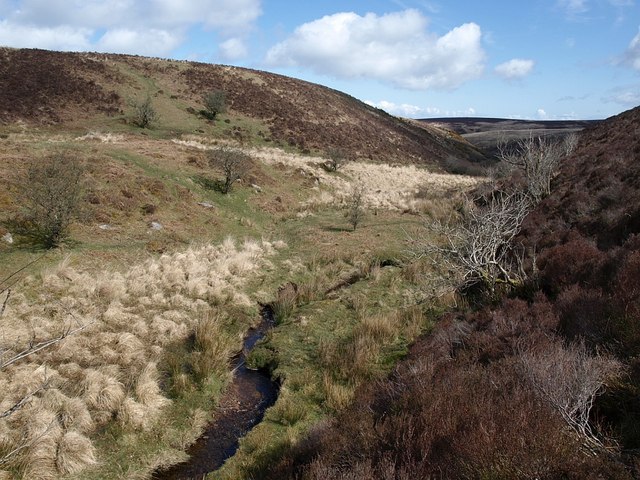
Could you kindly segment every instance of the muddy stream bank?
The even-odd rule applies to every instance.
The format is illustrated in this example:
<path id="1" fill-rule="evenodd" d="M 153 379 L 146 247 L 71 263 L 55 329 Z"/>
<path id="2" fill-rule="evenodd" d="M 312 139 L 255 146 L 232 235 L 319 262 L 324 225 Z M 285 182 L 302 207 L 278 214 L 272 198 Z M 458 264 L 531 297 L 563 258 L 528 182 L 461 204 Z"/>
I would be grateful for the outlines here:
<path id="1" fill-rule="evenodd" d="M 246 357 L 256 344 L 275 323 L 272 309 L 267 306 L 262 309 L 260 324 L 248 331 L 244 339 L 242 352 L 233 358 L 234 377 L 218 404 L 213 421 L 208 425 L 203 434 L 186 452 L 191 456 L 188 461 L 153 473 L 153 480 L 170 480 L 201 479 L 208 473 L 219 469 L 227 459 L 234 455 L 238 447 L 240 439 L 262 420 L 265 410 L 274 404 L 278 395 L 279 385 L 270 378 L 268 373 L 247 368 L 245 363 Z"/>

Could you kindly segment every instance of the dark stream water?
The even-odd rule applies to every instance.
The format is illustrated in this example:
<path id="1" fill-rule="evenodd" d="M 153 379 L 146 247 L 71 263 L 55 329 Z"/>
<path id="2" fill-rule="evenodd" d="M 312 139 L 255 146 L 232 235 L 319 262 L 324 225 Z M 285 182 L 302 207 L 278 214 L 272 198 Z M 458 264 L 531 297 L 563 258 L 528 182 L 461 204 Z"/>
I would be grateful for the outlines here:
<path id="1" fill-rule="evenodd" d="M 269 306 L 262 309 L 261 322 L 257 327 L 250 329 L 244 339 L 242 352 L 235 357 L 232 364 L 235 371 L 233 381 L 224 394 L 214 415 L 214 419 L 207 427 L 204 433 L 187 452 L 191 456 L 188 461 L 174 466 L 168 469 L 154 472 L 152 479 L 161 480 L 201 479 L 208 473 L 220 468 L 226 460 L 235 454 L 239 444 L 239 439 L 245 435 L 262 420 L 265 410 L 274 404 L 277 398 L 279 388 L 277 383 L 272 381 L 268 373 L 249 369 L 245 365 L 246 356 L 256 344 L 274 324 L 273 312 Z"/>

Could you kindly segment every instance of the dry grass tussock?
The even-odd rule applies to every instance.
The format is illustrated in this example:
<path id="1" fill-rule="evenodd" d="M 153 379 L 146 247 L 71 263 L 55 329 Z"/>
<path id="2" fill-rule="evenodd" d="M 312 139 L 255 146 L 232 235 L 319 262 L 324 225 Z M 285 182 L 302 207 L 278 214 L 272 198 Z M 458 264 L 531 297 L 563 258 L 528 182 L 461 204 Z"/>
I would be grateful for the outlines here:
<path id="1" fill-rule="evenodd" d="M 348 162 L 340 170 L 338 175 L 326 171 L 323 166 L 329 159 L 307 156 L 286 152 L 280 149 L 263 147 L 245 150 L 253 157 L 271 165 L 282 164 L 295 169 L 303 175 L 316 181 L 315 193 L 300 206 L 303 208 L 326 204 L 343 204 L 351 193 L 355 183 L 365 190 L 365 203 L 368 208 L 380 209 L 420 211 L 424 200 L 418 198 L 425 190 L 436 194 L 451 191 L 467 190 L 479 184 L 483 179 L 476 177 L 431 172 L 425 168 L 421 168 L 411 165 L 399 166 L 362 162 Z M 217 147 L 196 138 L 187 138 L 172 141 L 182 147 L 207 150 Z"/>
<path id="2" fill-rule="evenodd" d="M 240 243 L 228 239 L 219 245 L 193 246 L 182 252 L 160 256 L 135 265 L 125 273 L 109 271 L 89 273 L 73 268 L 65 261 L 39 275 L 27 278 L 9 299 L 3 315 L 0 338 L 3 360 L 33 341 L 54 337 L 64 330 L 82 324 L 88 326 L 54 346 L 0 370 L 0 412 L 6 412 L 21 398 L 46 384 L 26 405 L 0 420 L 0 457 L 23 446 L 8 462 L 0 465 L 0 477 L 57 478 L 62 474 L 76 472 L 101 460 L 91 441 L 94 431 L 115 420 L 127 431 L 150 428 L 170 401 L 161 391 L 157 365 L 164 357 L 167 345 L 184 340 L 192 334 L 196 341 L 195 349 L 208 357 L 196 366 L 199 374 L 214 373 L 223 376 L 227 374 L 227 363 L 233 346 L 216 344 L 215 338 L 228 338 L 218 306 L 249 303 L 250 299 L 241 291 L 250 273 L 267 264 L 267 257 L 276 250 L 270 242 L 250 240 Z"/>
<path id="3" fill-rule="evenodd" d="M 91 131 L 84 135 L 75 138 L 76 141 L 97 141 L 103 143 L 119 143 L 125 141 L 125 136 L 121 134 L 116 134 L 109 132 Z"/>

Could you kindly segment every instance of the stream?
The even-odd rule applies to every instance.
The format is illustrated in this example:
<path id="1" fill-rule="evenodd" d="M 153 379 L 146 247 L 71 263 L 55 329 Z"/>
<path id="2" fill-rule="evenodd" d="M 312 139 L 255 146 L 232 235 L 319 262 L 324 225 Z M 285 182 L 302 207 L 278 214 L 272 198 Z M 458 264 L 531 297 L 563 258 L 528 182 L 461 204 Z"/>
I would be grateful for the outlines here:
<path id="1" fill-rule="evenodd" d="M 170 480 L 201 479 L 208 473 L 219 469 L 227 459 L 234 455 L 239 445 L 239 440 L 262 420 L 265 410 L 274 404 L 278 395 L 279 387 L 266 372 L 248 369 L 245 364 L 246 357 L 256 344 L 274 324 L 273 312 L 269 306 L 262 308 L 260 324 L 256 327 L 249 329 L 243 341 L 243 350 L 231 361 L 235 376 L 220 400 L 213 420 L 206 428 L 203 434 L 187 451 L 190 456 L 189 460 L 166 469 L 154 472 L 152 479 L 157 480 Z"/>

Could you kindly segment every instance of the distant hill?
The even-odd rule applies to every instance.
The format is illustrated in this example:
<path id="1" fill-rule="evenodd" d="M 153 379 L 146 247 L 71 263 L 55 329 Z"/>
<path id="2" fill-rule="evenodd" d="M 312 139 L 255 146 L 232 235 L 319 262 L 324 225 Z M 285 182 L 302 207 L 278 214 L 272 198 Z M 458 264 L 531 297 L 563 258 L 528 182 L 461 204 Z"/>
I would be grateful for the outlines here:
<path id="1" fill-rule="evenodd" d="M 563 136 L 570 133 L 576 133 L 601 121 L 597 120 L 556 120 L 552 121 L 536 120 L 526 120 L 491 118 L 465 117 L 457 117 L 453 118 L 437 118 L 421 119 L 420 121 L 430 126 L 443 128 L 453 131 L 489 155 L 494 155 L 496 151 L 496 146 L 499 141 L 504 140 L 508 142 L 515 141 L 530 135 L 555 136 Z"/>
<path id="2" fill-rule="evenodd" d="M 236 67 L 132 56 L 91 53 L 65 53 L 39 50 L 0 48 L 0 126 L 22 122 L 35 125 L 63 125 L 67 128 L 116 128 L 130 117 L 131 102 L 149 96 L 162 116 L 157 129 L 180 133 L 200 133 L 225 136 L 244 142 L 280 145 L 307 153 L 324 152 L 335 147 L 343 150 L 348 156 L 376 161 L 442 166 L 446 160 L 453 158 L 463 163 L 485 162 L 485 156 L 462 138 L 435 127 L 422 125 L 390 115 L 341 92 L 307 82 L 270 73 Z M 213 90 L 223 90 L 227 96 L 229 112 L 213 125 L 198 114 L 202 108 L 202 95 Z"/>

